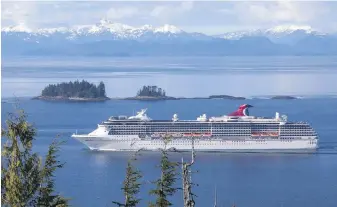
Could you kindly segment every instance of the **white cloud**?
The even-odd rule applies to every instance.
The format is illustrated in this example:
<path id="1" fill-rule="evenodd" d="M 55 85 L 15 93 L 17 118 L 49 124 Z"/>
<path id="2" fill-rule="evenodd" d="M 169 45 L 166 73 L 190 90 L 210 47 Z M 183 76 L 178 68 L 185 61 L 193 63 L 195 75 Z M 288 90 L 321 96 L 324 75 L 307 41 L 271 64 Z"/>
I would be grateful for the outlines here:
<path id="1" fill-rule="evenodd" d="M 151 11 L 150 15 L 154 17 L 158 17 L 169 11 L 169 8 L 166 6 L 157 6 Z"/>
<path id="2" fill-rule="evenodd" d="M 182 2 L 180 6 L 180 10 L 183 11 L 188 11 L 192 10 L 194 5 L 193 1 L 188 1 L 186 2 Z"/>
<path id="3" fill-rule="evenodd" d="M 2 18 L 4 21 L 8 21 L 12 23 L 17 25 L 20 24 L 27 24 L 31 18 L 34 18 L 34 15 L 36 11 L 36 4 L 33 3 L 35 2 L 14 2 L 16 3 L 8 2 L 4 2 L 3 5 Z"/>
<path id="4" fill-rule="evenodd" d="M 161 5 L 155 6 L 151 12 L 150 13 L 151 16 L 154 17 L 162 19 L 165 21 L 174 18 L 176 18 L 190 11 L 194 8 L 194 2 L 192 1 L 186 1 L 188 2 L 183 2 L 178 5 Z"/>
<path id="5" fill-rule="evenodd" d="M 246 22 L 269 23 L 280 23 L 284 22 L 301 23 L 307 23 L 315 19 L 328 10 L 324 7 L 318 2 L 304 2 L 282 1 L 278 1 L 276 2 L 241 2 L 237 3 L 234 7 L 236 14 L 241 20 Z"/>
<path id="6" fill-rule="evenodd" d="M 120 8 L 110 8 L 107 12 L 106 17 L 109 19 L 117 20 L 125 18 L 129 18 L 134 16 L 138 14 L 139 12 L 139 10 L 137 8 L 133 7 L 124 7 Z"/>

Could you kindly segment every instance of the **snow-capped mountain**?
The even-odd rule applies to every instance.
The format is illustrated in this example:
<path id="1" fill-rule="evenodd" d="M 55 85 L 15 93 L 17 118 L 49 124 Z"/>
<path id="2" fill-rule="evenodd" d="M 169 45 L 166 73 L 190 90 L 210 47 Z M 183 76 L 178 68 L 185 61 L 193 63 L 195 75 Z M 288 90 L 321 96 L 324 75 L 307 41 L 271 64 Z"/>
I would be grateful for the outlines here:
<path id="1" fill-rule="evenodd" d="M 146 25 L 135 27 L 102 19 L 101 21 L 93 25 L 85 25 L 69 27 L 47 28 L 32 29 L 22 24 L 14 26 L 2 28 L 2 55 L 73 55 L 96 56 L 165 55 L 304 55 L 337 55 L 337 36 L 320 33 L 308 26 L 280 26 L 268 29 L 233 32 L 215 36 L 211 36 L 200 33 L 193 33 L 187 32 L 173 25 L 164 25 L 160 27 L 155 27 L 150 25 Z"/>
<path id="2" fill-rule="evenodd" d="M 230 32 L 222 34 L 216 36 L 218 37 L 230 40 L 237 40 L 243 37 L 252 36 L 263 36 L 268 38 L 275 43 L 288 44 L 292 45 L 304 38 L 310 36 L 319 36 L 326 35 L 326 34 L 318 32 L 310 26 L 285 25 L 280 25 L 282 26 L 278 26 L 266 29 L 261 29 L 244 31 Z"/>
<path id="3" fill-rule="evenodd" d="M 20 25 L 2 28 L 2 33 L 6 36 L 27 36 L 23 39 L 27 41 L 43 41 L 46 37 L 59 39 L 62 38 L 73 41 L 86 42 L 108 40 L 135 40 L 139 41 L 158 40 L 166 40 L 179 39 L 183 40 L 194 39 L 211 39 L 208 36 L 200 33 L 188 33 L 175 26 L 166 24 L 160 27 L 154 27 L 150 25 L 144 25 L 140 27 L 134 27 L 119 23 L 115 23 L 105 19 L 101 19 L 100 22 L 94 25 L 88 25 L 74 26 L 70 28 L 61 27 L 57 28 L 43 28 L 34 30 L 22 25 Z"/>
<path id="4" fill-rule="evenodd" d="M 305 33 L 310 34 L 315 32 L 313 28 L 310 26 L 306 26 L 288 25 L 279 25 L 281 26 L 276 26 L 265 30 L 266 33 L 269 34 L 273 34 L 277 35 L 282 34 L 290 34 L 294 32 L 301 31 L 303 31 Z"/>
<path id="5" fill-rule="evenodd" d="M 23 32 L 30 33 L 33 31 L 27 27 L 23 24 L 22 23 L 14 26 L 5 27 L 0 30 L 3 32 L 9 33 L 12 32 Z"/>

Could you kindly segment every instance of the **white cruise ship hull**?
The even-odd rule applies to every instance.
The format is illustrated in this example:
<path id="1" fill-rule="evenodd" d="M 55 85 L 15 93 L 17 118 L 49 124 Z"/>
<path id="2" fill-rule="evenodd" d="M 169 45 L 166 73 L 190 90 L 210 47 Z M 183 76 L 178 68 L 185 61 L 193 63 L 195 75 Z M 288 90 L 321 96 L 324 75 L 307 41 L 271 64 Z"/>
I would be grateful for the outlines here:
<path id="1" fill-rule="evenodd" d="M 255 140 L 239 140 L 236 138 L 232 140 L 228 139 L 211 139 L 203 138 L 194 140 L 194 149 L 197 151 L 207 151 L 211 152 L 232 151 L 250 151 L 254 152 L 265 151 L 291 151 L 306 150 L 311 151 L 317 149 L 318 145 L 317 139 L 313 139 L 310 137 L 296 140 L 284 140 L 276 139 L 272 140 L 268 139 L 264 140 L 263 139 Z M 101 137 L 97 136 L 79 135 L 71 135 L 92 150 L 105 151 L 135 151 L 140 150 L 156 151 L 165 148 L 165 144 L 163 140 L 159 139 L 141 139 L 136 136 L 132 137 L 128 136 L 123 137 L 107 136 Z M 167 143 L 166 148 L 179 151 L 188 151 L 192 149 L 192 143 L 191 139 L 181 138 L 182 139 L 176 138 Z"/>
<path id="2" fill-rule="evenodd" d="M 316 133 L 309 124 L 302 122 L 287 122 L 287 117 L 276 113 L 274 118 L 257 117 L 248 115 L 248 109 L 251 105 L 245 104 L 240 106 L 238 110 L 232 113 L 228 116 L 212 117 L 207 120 L 206 113 L 194 120 L 179 120 L 176 113 L 171 120 L 152 120 L 145 114 L 146 110 L 144 109 L 135 116 L 128 117 L 124 116 L 112 117 L 98 125 L 97 129 L 86 135 L 79 135 L 75 134 L 71 135 L 92 150 L 111 151 L 129 151 L 146 150 L 153 151 L 165 148 L 180 151 L 188 151 L 192 149 L 192 140 L 194 149 L 198 151 L 207 151 L 211 152 L 218 151 L 284 151 L 315 150 L 318 146 L 318 138 Z M 170 140 L 165 143 L 168 138 Z"/>

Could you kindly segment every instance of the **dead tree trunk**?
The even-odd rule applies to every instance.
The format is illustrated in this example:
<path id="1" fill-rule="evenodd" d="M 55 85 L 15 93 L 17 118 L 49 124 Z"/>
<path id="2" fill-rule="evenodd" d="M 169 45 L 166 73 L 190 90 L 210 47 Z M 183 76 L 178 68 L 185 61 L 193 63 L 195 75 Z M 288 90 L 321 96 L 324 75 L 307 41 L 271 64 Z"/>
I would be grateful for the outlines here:
<path id="1" fill-rule="evenodd" d="M 215 193 L 214 197 L 215 195 L 214 203 L 214 207 L 217 207 L 217 189 L 215 185 Z"/>
<path id="2" fill-rule="evenodd" d="M 194 163 L 195 156 L 194 147 L 194 139 L 193 136 L 191 141 L 192 143 L 192 158 L 190 163 L 184 162 L 182 157 L 182 175 L 183 193 L 184 207 L 193 207 L 195 206 L 195 202 L 194 199 L 195 195 L 192 192 L 192 184 L 193 186 L 192 179 L 192 174 L 191 167 Z"/>

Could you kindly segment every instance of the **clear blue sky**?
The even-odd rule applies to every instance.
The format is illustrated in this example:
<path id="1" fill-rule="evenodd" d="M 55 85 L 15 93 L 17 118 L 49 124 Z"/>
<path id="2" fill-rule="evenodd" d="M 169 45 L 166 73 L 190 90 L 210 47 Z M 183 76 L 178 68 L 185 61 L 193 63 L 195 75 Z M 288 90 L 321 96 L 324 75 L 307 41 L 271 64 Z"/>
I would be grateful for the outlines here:
<path id="1" fill-rule="evenodd" d="M 30 2 L 6 1 L 2 3 L 2 27 L 11 26 L 19 24 L 23 24 L 32 29 L 37 28 L 83 25 L 94 24 L 103 18 L 133 26 L 140 26 L 146 24 L 150 24 L 154 26 L 159 26 L 165 24 L 172 24 L 186 31 L 191 31 L 202 32 L 208 34 L 217 34 L 225 32 L 238 30 L 268 28 L 279 25 L 307 25 L 324 32 L 333 32 L 337 31 L 337 1 L 332 1 L 328 2 L 314 1 L 305 2 L 301 1 L 272 1 L 256 2 L 252 1 L 240 2 L 232 2 L 228 1 L 216 2 L 169 1 L 135 2 L 125 1 L 101 2 L 89 1 L 85 2 L 55 1 L 42 1 Z"/>

